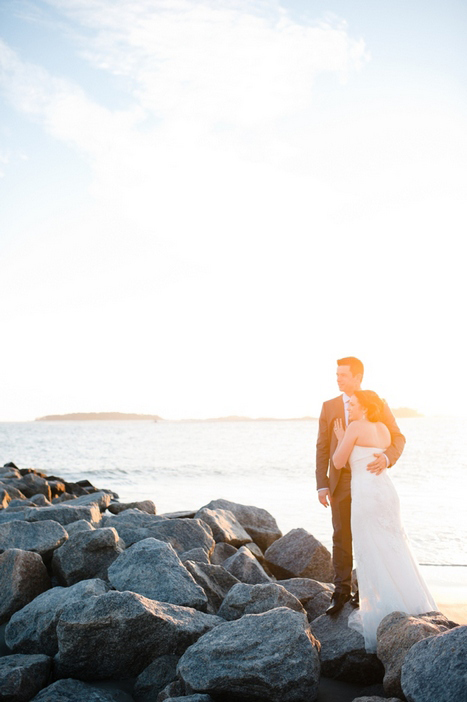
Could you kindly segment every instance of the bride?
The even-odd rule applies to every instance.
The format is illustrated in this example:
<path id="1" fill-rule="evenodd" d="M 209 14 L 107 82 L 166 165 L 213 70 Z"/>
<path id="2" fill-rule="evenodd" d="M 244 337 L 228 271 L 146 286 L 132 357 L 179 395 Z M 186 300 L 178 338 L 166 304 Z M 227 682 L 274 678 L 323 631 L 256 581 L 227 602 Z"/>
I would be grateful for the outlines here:
<path id="1" fill-rule="evenodd" d="M 349 405 L 349 424 L 345 432 L 341 420 L 336 420 L 334 430 L 339 443 L 333 457 L 334 467 L 340 471 L 349 461 L 351 468 L 351 524 L 361 607 L 349 616 L 349 626 L 364 635 L 366 652 L 376 652 L 376 629 L 385 616 L 394 611 L 402 611 L 412 615 L 421 614 L 437 610 L 436 605 L 422 577 L 413 554 L 401 521 L 399 499 L 386 469 L 379 476 L 367 470 L 367 466 L 374 458 L 375 452 L 383 452 L 391 443 L 390 431 L 382 421 L 383 402 L 375 392 L 367 390 L 359 390 L 351 397 Z"/>

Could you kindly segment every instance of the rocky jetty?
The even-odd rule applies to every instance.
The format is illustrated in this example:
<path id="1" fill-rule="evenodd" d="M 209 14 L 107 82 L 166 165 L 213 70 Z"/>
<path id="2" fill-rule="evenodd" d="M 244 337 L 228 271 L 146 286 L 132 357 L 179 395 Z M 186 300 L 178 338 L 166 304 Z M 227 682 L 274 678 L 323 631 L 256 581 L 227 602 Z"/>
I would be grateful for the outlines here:
<path id="1" fill-rule="evenodd" d="M 338 616 L 330 618 L 324 614 L 333 592 L 331 555 L 324 546 L 302 528 L 282 535 L 273 516 L 263 509 L 218 498 L 189 512 L 159 514 L 151 500 L 123 504 L 111 490 L 96 488 L 87 481 L 70 482 L 10 463 L 0 469 L 0 702 L 118 701 L 123 702 L 315 702 L 324 677 L 364 685 L 369 693 L 354 699 L 416 702 L 466 700 L 465 670 L 467 654 L 467 627 L 458 626 L 437 612 L 414 617 L 398 611 L 387 616 L 379 626 L 377 655 L 365 652 L 363 637 L 346 626 L 351 607 L 347 605 Z"/>

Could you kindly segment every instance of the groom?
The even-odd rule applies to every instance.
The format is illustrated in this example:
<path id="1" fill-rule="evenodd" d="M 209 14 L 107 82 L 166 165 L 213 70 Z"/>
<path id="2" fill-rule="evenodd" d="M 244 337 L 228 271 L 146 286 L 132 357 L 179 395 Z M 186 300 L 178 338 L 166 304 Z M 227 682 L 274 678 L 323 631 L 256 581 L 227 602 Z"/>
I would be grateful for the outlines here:
<path id="1" fill-rule="evenodd" d="M 337 361 L 337 383 L 342 395 L 324 402 L 319 421 L 316 457 L 316 476 L 319 502 L 326 507 L 331 506 L 333 529 L 333 563 L 335 574 L 335 591 L 326 614 L 334 614 L 340 611 L 346 602 L 351 600 L 353 605 L 358 605 L 358 592 L 351 598 L 352 546 L 351 523 L 351 500 L 350 483 L 351 475 L 349 463 L 341 471 L 334 468 L 332 457 L 337 446 L 337 439 L 333 430 L 335 419 L 341 419 L 345 427 L 348 423 L 348 406 L 350 398 L 355 391 L 360 390 L 364 371 L 363 363 L 355 357 L 346 357 Z M 375 460 L 369 464 L 367 469 L 376 474 L 395 464 L 402 452 L 405 445 L 405 438 L 400 431 L 393 415 L 385 402 L 384 411 L 384 422 L 391 433 L 391 445 L 383 454 L 375 454 Z"/>

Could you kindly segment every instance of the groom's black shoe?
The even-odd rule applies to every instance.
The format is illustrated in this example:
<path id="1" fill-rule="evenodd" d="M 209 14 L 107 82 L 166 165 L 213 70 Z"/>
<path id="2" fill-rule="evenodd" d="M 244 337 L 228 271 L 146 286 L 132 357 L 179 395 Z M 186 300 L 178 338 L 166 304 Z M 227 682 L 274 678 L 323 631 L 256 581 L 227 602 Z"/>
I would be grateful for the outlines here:
<path id="1" fill-rule="evenodd" d="M 351 596 L 350 601 L 351 605 L 355 607 L 359 607 L 359 592 L 358 590 Z"/>
<path id="2" fill-rule="evenodd" d="M 332 597 L 331 604 L 324 613 L 328 615 L 333 615 L 338 613 L 351 598 L 350 593 L 344 593 L 334 593 Z"/>

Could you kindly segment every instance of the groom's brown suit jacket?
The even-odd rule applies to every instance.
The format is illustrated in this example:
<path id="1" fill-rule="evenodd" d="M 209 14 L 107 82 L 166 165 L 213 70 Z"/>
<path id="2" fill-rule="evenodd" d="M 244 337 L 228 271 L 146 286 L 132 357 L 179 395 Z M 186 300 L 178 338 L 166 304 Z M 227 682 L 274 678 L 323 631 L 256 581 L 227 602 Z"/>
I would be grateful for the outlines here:
<path id="1" fill-rule="evenodd" d="M 334 432 L 334 420 L 341 419 L 345 428 L 345 414 L 343 396 L 339 396 L 324 402 L 319 420 L 319 425 L 316 455 L 316 469 L 317 489 L 329 488 L 332 496 L 337 486 L 341 475 L 341 470 L 336 469 L 332 461 L 332 457 L 337 447 L 337 439 Z M 384 451 L 391 467 L 398 460 L 405 446 L 405 438 L 401 432 L 391 411 L 385 402 L 383 420 L 391 433 L 391 446 Z M 347 463 L 346 468 L 350 468 Z"/>

